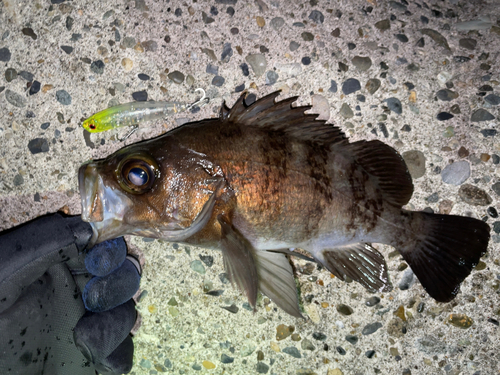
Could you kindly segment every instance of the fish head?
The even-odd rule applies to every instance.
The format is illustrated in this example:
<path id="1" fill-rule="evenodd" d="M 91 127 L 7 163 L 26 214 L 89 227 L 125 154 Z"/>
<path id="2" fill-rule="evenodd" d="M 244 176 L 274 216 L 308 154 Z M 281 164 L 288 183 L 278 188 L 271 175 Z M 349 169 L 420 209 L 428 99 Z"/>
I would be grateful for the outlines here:
<path id="1" fill-rule="evenodd" d="M 82 219 L 91 224 L 94 232 L 91 245 L 110 239 L 129 234 L 180 242 L 201 230 L 211 218 L 217 195 L 224 180 L 203 155 L 187 151 L 178 146 L 174 146 L 170 150 L 143 142 L 125 147 L 105 159 L 86 163 L 79 168 L 79 184 L 82 208 Z"/>
<path id="2" fill-rule="evenodd" d="M 96 116 L 92 116 L 88 118 L 82 123 L 82 127 L 86 130 L 91 133 L 100 132 L 97 119 L 94 117 Z"/>

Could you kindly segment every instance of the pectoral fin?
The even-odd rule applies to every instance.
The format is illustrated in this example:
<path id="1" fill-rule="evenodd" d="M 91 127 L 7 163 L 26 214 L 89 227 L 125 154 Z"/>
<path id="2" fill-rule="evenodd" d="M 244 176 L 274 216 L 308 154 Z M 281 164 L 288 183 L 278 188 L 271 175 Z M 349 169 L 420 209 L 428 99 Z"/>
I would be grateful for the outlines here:
<path id="1" fill-rule="evenodd" d="M 293 276 L 292 268 L 288 260 L 284 254 L 266 251 L 255 251 L 259 280 L 259 286 L 260 290 L 282 309 L 289 314 L 296 317 L 303 317 L 300 312 L 296 285 Z"/>
<path id="2" fill-rule="evenodd" d="M 332 273 L 344 281 L 346 276 L 358 282 L 371 292 L 379 292 L 392 290 L 387 271 L 387 266 L 384 257 L 374 248 L 370 244 L 364 243 L 357 243 L 322 251 L 318 261 L 322 264 Z"/>
<path id="3" fill-rule="evenodd" d="M 256 303 L 258 288 L 258 277 L 257 268 L 255 260 L 255 250 L 251 244 L 233 227 L 225 217 L 219 215 L 218 220 L 221 226 L 221 248 L 223 253 L 224 265 L 226 271 L 229 279 L 232 283 L 237 285 L 240 290 L 247 295 L 248 301 L 251 305 L 255 307 Z"/>

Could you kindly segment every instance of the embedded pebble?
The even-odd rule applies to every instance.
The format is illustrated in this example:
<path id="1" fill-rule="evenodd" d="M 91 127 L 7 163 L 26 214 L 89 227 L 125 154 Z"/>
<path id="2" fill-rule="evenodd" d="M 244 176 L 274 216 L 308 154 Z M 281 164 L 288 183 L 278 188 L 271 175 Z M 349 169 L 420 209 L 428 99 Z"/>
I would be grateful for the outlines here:
<path id="1" fill-rule="evenodd" d="M 371 67 L 372 63 L 371 59 L 368 57 L 355 56 L 351 61 L 356 68 L 360 71 L 366 71 Z"/>
<path id="2" fill-rule="evenodd" d="M 198 260 L 195 260 L 190 263 L 190 268 L 194 271 L 200 274 L 205 274 L 206 272 L 205 268 L 202 263 L 202 262 Z"/>
<path id="3" fill-rule="evenodd" d="M 365 303 L 366 305 L 371 307 L 376 305 L 380 302 L 380 298 L 376 296 L 373 296 L 368 299 L 367 299 Z"/>
<path id="4" fill-rule="evenodd" d="M 31 82 L 33 80 L 34 76 L 32 73 L 25 71 L 20 71 L 18 74 L 18 75 L 26 80 L 26 81 Z"/>
<path id="5" fill-rule="evenodd" d="M 266 85 L 272 85 L 277 82 L 277 81 L 279 77 L 278 73 L 277 73 L 273 70 L 266 72 L 266 74 L 265 81 Z"/>
<path id="6" fill-rule="evenodd" d="M 347 335 L 345 338 L 347 341 L 353 345 L 354 345 L 358 342 L 359 338 L 357 336 L 353 335 Z"/>
<path id="7" fill-rule="evenodd" d="M 353 314 L 354 310 L 350 307 L 344 304 L 338 304 L 336 307 L 336 309 L 339 313 L 343 315 L 348 316 L 352 314 Z"/>
<path id="8" fill-rule="evenodd" d="M 500 104 L 500 96 L 494 94 L 490 94 L 485 97 L 484 98 L 485 101 L 490 104 L 495 106 Z"/>
<path id="9" fill-rule="evenodd" d="M 200 254 L 199 257 L 204 264 L 208 267 L 212 267 L 214 260 L 213 256 L 208 255 L 204 255 Z"/>
<path id="10" fill-rule="evenodd" d="M 326 341 L 327 336 L 324 334 L 320 332 L 314 332 L 316 333 L 312 333 L 314 334 L 312 335 L 315 340 L 320 341 Z"/>
<path id="11" fill-rule="evenodd" d="M 454 116 L 453 114 L 446 112 L 441 112 L 437 114 L 436 118 L 440 121 L 445 121 L 453 118 Z"/>
<path id="12" fill-rule="evenodd" d="M 458 93 L 448 89 L 441 89 L 443 90 L 439 90 L 436 94 L 437 98 L 443 101 L 450 101 L 455 99 L 458 98 Z"/>
<path id="13" fill-rule="evenodd" d="M 212 80 L 212 85 L 219 87 L 220 87 L 225 83 L 225 79 L 223 77 L 219 76 L 215 76 Z"/>
<path id="14" fill-rule="evenodd" d="M 284 19 L 281 17 L 275 17 L 270 21 L 271 27 L 273 27 L 275 30 L 279 30 L 285 23 Z"/>
<path id="15" fill-rule="evenodd" d="M 144 91 L 140 91 L 132 93 L 132 98 L 136 101 L 146 101 L 148 100 L 148 96 L 147 91 L 146 91 L 142 90 Z"/>
<path id="16" fill-rule="evenodd" d="M 36 138 L 31 140 L 30 140 L 28 144 L 28 148 L 32 154 L 35 154 L 49 151 L 49 144 L 46 138 Z"/>
<path id="17" fill-rule="evenodd" d="M 148 40 L 141 43 L 141 44 L 146 52 L 156 52 L 158 47 L 157 42 L 152 40 Z"/>
<path id="18" fill-rule="evenodd" d="M 0 61 L 5 62 L 6 62 L 10 61 L 11 57 L 11 53 L 9 49 L 6 47 L 2 48 L 0 48 Z"/>
<path id="19" fill-rule="evenodd" d="M 67 54 L 71 54 L 73 51 L 73 47 L 71 46 L 61 45 L 61 49 Z"/>
<path id="20" fill-rule="evenodd" d="M 459 40 L 459 46 L 466 49 L 473 50 L 475 49 L 477 45 L 477 41 L 475 39 L 469 38 L 463 38 Z"/>
<path id="21" fill-rule="evenodd" d="M 451 164 L 449 164 L 442 170 L 441 175 L 443 182 L 453 185 L 457 186 L 463 184 L 470 176 L 470 163 L 465 160 L 454 162 Z"/>
<path id="22" fill-rule="evenodd" d="M 481 108 L 472 113 L 471 120 L 472 122 L 476 122 L 489 121 L 495 119 L 495 118 L 491 113 L 484 109 Z"/>
<path id="23" fill-rule="evenodd" d="M 251 341 L 250 340 L 246 340 L 243 344 L 240 350 L 240 354 L 243 358 L 244 357 L 251 355 L 255 350 L 256 349 L 256 345 Z"/>
<path id="24" fill-rule="evenodd" d="M 303 65 L 309 65 L 311 62 L 311 58 L 307 56 L 306 56 L 302 58 L 301 61 Z"/>
<path id="25" fill-rule="evenodd" d="M 251 66 L 254 73 L 257 77 L 258 77 L 262 76 L 265 72 L 267 65 L 266 59 L 264 55 L 260 54 L 250 54 L 246 56 L 245 61 Z"/>
<path id="26" fill-rule="evenodd" d="M 321 12 L 317 10 L 313 10 L 310 14 L 308 18 L 310 19 L 314 22 L 318 24 L 322 24 L 324 21 L 324 16 Z"/>
<path id="27" fill-rule="evenodd" d="M 233 51 L 231 45 L 231 43 L 224 43 L 223 49 L 221 55 L 221 61 L 225 62 L 229 62 L 231 57 L 233 56 Z"/>
<path id="28" fill-rule="evenodd" d="M 381 82 L 379 79 L 373 78 L 375 79 L 369 79 L 366 84 L 365 87 L 369 93 L 373 95 L 379 88 L 381 84 Z"/>
<path id="29" fill-rule="evenodd" d="M 24 97 L 17 93 L 10 90 L 11 89 L 6 89 L 5 92 L 5 97 L 8 102 L 17 107 L 21 108 L 26 106 L 26 100 Z"/>
<path id="30" fill-rule="evenodd" d="M 414 275 L 413 271 L 409 268 L 407 269 L 406 269 L 398 285 L 399 289 L 402 290 L 408 290 L 411 286 L 413 283 L 415 278 Z"/>
<path id="31" fill-rule="evenodd" d="M 343 103 L 339 112 L 339 114 L 345 118 L 352 118 L 354 115 L 353 111 L 347 103 Z"/>
<path id="32" fill-rule="evenodd" d="M 292 347 L 286 347 L 281 351 L 289 355 L 295 358 L 300 358 L 302 357 L 299 351 L 296 347 L 290 346 Z"/>
<path id="33" fill-rule="evenodd" d="M 279 341 L 285 339 L 291 335 L 294 329 L 293 326 L 289 326 L 282 324 L 280 324 L 276 329 L 277 331 L 276 336 L 276 340 Z"/>
<path id="34" fill-rule="evenodd" d="M 217 366 L 213 363 L 209 361 L 205 360 L 202 363 L 203 367 L 209 370 L 211 369 L 215 369 L 216 367 Z"/>
<path id="35" fill-rule="evenodd" d="M 58 90 L 56 93 L 56 98 L 58 102 L 64 105 L 70 105 L 72 101 L 70 94 L 67 91 L 63 90 Z"/>
<path id="36" fill-rule="evenodd" d="M 21 30 L 23 34 L 30 37 L 34 40 L 37 40 L 37 35 L 32 28 L 28 27 L 26 28 L 24 28 Z"/>
<path id="37" fill-rule="evenodd" d="M 492 198 L 483 190 L 473 185 L 469 184 L 463 184 L 460 188 L 458 192 L 459 195 L 466 203 L 477 206 L 486 206 L 492 204 Z"/>
<path id="38" fill-rule="evenodd" d="M 450 314 L 448 318 L 448 323 L 456 327 L 463 328 L 461 329 L 466 329 L 472 326 L 473 322 L 471 318 L 464 314 Z"/>
<path id="39" fill-rule="evenodd" d="M 497 134 L 497 130 L 495 129 L 483 129 L 480 131 L 482 135 L 483 134 L 484 137 L 492 137 L 496 135 Z"/>
<path id="40" fill-rule="evenodd" d="M 349 78 L 343 83 L 342 88 L 342 92 L 346 95 L 348 95 L 357 91 L 361 89 L 361 87 L 360 83 L 357 79 L 353 78 Z"/>
<path id="41" fill-rule="evenodd" d="M 314 35 L 312 33 L 308 32 L 303 32 L 301 35 L 302 39 L 305 41 L 313 41 L 314 39 Z"/>
<path id="42" fill-rule="evenodd" d="M 100 74 L 99 75 L 103 74 L 105 65 L 103 61 L 99 60 L 95 60 L 97 61 L 93 61 L 90 66 L 90 70 L 96 74 Z"/>
<path id="43" fill-rule="evenodd" d="M 498 182 L 492 185 L 492 189 L 499 197 L 500 195 L 500 182 Z"/>
<path id="44" fill-rule="evenodd" d="M 396 39 L 397 39 L 403 43 L 407 43 L 409 41 L 408 37 L 404 34 L 397 34 L 395 35 Z"/>
<path id="45" fill-rule="evenodd" d="M 206 73 L 212 74 L 214 75 L 218 75 L 219 69 L 219 67 L 215 65 L 209 63 L 206 68 Z"/>
<path id="46" fill-rule="evenodd" d="M 331 93 L 336 93 L 338 90 L 337 84 L 336 81 L 332 80 L 331 80 L 330 87 L 328 91 L 333 92 Z"/>
<path id="47" fill-rule="evenodd" d="M 185 77 L 184 74 L 179 71 L 174 71 L 168 74 L 168 78 L 177 84 L 182 84 L 180 83 L 184 82 Z"/>
<path id="48" fill-rule="evenodd" d="M 404 160 L 413 179 L 417 179 L 425 175 L 425 158 L 424 154 L 420 151 L 416 150 L 410 150 L 412 151 L 407 151 L 402 154 Z"/>
<path id="49" fill-rule="evenodd" d="M 491 28 L 493 24 L 492 25 L 491 18 L 488 16 L 483 16 L 478 19 L 469 21 L 459 22 L 454 25 L 456 29 L 460 31 L 481 30 L 485 30 Z"/>
<path id="50" fill-rule="evenodd" d="M 221 354 L 221 362 L 225 364 L 233 363 L 234 362 L 234 358 L 229 356 L 225 354 Z"/>
<path id="51" fill-rule="evenodd" d="M 133 61 L 131 59 L 127 58 L 123 58 L 121 62 L 122 67 L 123 67 L 126 72 L 130 71 L 133 67 Z"/>
<path id="52" fill-rule="evenodd" d="M 363 328 L 362 333 L 364 335 L 368 335 L 372 334 L 382 327 L 382 325 L 380 322 L 376 322 L 367 325 Z"/>
<path id="53" fill-rule="evenodd" d="M 14 177 L 13 182 L 14 186 L 20 186 L 24 184 L 24 179 L 22 175 L 20 174 L 18 174 Z"/>
<path id="54" fill-rule="evenodd" d="M 10 82 L 16 78 L 18 74 L 16 70 L 12 68 L 7 68 L 5 72 L 5 78 L 7 82 Z"/>
<path id="55" fill-rule="evenodd" d="M 302 350 L 308 350 L 312 351 L 316 349 L 316 348 L 312 343 L 311 341 L 307 339 L 303 339 L 301 343 L 301 346 Z"/>
<path id="56" fill-rule="evenodd" d="M 262 374 L 267 374 L 269 370 L 269 366 L 267 365 L 263 362 L 258 362 L 256 366 L 256 369 L 257 373 Z"/>
<path id="57" fill-rule="evenodd" d="M 389 19 L 386 19 L 379 21 L 374 24 L 374 26 L 378 29 L 383 32 L 384 31 L 390 29 L 390 23 Z"/>
<path id="58" fill-rule="evenodd" d="M 384 102 L 388 104 L 387 105 L 389 109 L 397 114 L 402 114 L 402 105 L 400 100 L 394 97 L 390 97 L 392 98 L 385 99 Z"/>
<path id="59" fill-rule="evenodd" d="M 424 28 L 426 29 L 420 29 L 420 32 L 425 35 L 429 36 L 434 42 L 440 46 L 445 48 L 447 50 L 451 51 L 446 38 L 443 35 L 436 31 L 432 29 Z"/>
<path id="60" fill-rule="evenodd" d="M 294 41 L 291 41 L 289 47 L 290 51 L 292 51 L 292 52 L 297 50 L 300 46 L 300 44 Z"/>

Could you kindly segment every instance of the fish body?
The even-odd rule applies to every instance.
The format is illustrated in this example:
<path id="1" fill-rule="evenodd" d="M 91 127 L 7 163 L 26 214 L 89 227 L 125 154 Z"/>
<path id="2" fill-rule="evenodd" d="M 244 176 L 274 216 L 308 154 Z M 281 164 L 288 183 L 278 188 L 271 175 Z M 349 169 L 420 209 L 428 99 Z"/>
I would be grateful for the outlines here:
<path id="1" fill-rule="evenodd" d="M 106 131 L 125 126 L 135 126 L 142 122 L 156 120 L 176 113 L 186 109 L 187 105 L 182 103 L 166 101 L 144 101 L 142 102 L 133 102 L 122 104 L 105 109 L 93 115 L 84 121 L 82 125 L 87 131 L 93 133 Z"/>
<path id="2" fill-rule="evenodd" d="M 125 147 L 103 160 L 83 165 L 79 173 L 83 219 L 92 223 L 97 242 L 127 234 L 146 236 L 222 250 L 225 267 L 231 281 L 246 293 L 253 306 L 259 289 L 291 315 L 300 316 L 292 271 L 285 254 L 293 254 L 288 248 L 302 248 L 335 275 L 343 279 L 348 277 L 359 282 L 371 292 L 391 290 L 384 258 L 370 243 L 390 244 L 399 250 L 430 295 L 438 301 L 449 301 L 456 295 L 460 284 L 486 251 L 489 238 L 489 226 L 482 221 L 467 217 L 440 215 L 408 211 L 401 208 L 411 199 L 413 185 L 404 161 L 394 149 L 379 141 L 349 142 L 339 128 L 315 119 L 316 115 L 304 114 L 311 106 L 291 107 L 296 97 L 274 102 L 279 93 L 273 93 L 247 106 L 242 95 L 231 109 L 223 105 L 219 118 L 186 124 L 157 138 Z"/>

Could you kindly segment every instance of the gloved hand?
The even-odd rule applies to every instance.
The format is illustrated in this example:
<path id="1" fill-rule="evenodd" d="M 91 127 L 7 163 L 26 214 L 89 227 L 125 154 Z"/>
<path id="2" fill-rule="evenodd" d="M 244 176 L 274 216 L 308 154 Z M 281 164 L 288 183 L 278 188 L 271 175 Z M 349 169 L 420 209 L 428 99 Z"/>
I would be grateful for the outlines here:
<path id="1" fill-rule="evenodd" d="M 91 224 L 82 221 L 79 216 L 65 217 L 59 214 L 52 214 L 0 233 L 0 374 L 44 375 L 95 375 L 97 371 L 102 374 L 120 374 L 129 372 L 132 366 L 133 344 L 130 332 L 135 323 L 137 315 L 132 297 L 139 288 L 140 266 L 136 259 L 127 255 L 127 248 L 123 238 L 106 241 L 88 250 L 85 249 L 93 234 Z"/>

